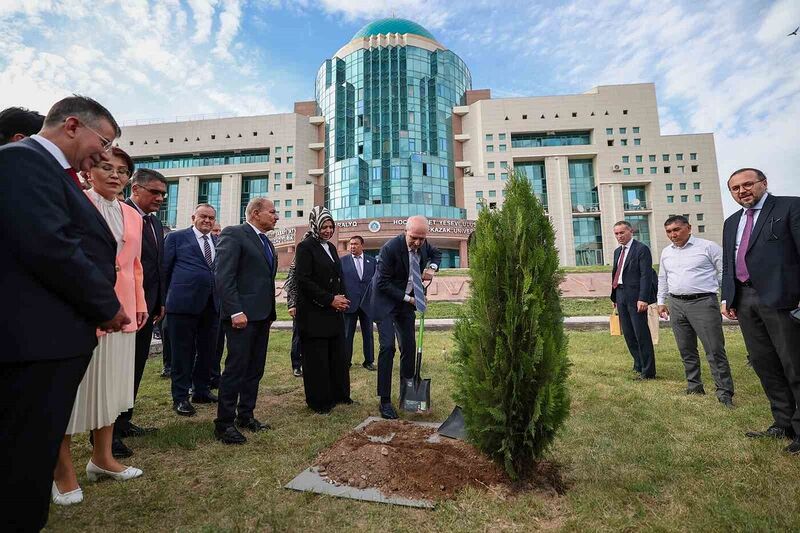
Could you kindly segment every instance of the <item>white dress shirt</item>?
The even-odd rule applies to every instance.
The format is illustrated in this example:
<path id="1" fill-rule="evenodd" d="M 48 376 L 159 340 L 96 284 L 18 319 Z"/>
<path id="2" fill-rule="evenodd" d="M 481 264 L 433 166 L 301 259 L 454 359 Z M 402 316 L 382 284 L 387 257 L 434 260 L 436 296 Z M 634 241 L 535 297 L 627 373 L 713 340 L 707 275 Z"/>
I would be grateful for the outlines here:
<path id="1" fill-rule="evenodd" d="M 720 285 L 722 273 L 722 248 L 717 244 L 708 240 L 691 236 L 682 248 L 672 244 L 664 249 L 661 254 L 660 261 L 657 304 L 664 305 L 667 294 L 688 295 L 706 293 L 717 293 Z"/>
<path id="2" fill-rule="evenodd" d="M 49 140 L 37 134 L 35 134 L 29 137 L 34 140 L 44 147 L 58 162 L 64 169 L 68 169 L 72 168 L 68 162 L 63 152 L 59 147 Z"/>
<path id="3" fill-rule="evenodd" d="M 192 226 L 192 229 L 196 238 L 201 251 L 201 255 L 205 256 L 205 241 L 202 237 L 207 236 L 208 238 L 208 242 L 210 247 L 211 253 L 212 262 L 215 260 L 216 254 L 215 248 L 212 236 L 210 233 L 205 235 L 199 231 L 196 227 Z"/>
<path id="4" fill-rule="evenodd" d="M 631 237 L 631 240 L 625 245 L 621 245 L 622 251 L 619 253 L 625 253 L 622 266 L 619 270 L 618 278 L 618 285 L 623 285 L 622 277 L 624 270 L 625 266 L 627 265 L 630 249 L 635 239 Z"/>

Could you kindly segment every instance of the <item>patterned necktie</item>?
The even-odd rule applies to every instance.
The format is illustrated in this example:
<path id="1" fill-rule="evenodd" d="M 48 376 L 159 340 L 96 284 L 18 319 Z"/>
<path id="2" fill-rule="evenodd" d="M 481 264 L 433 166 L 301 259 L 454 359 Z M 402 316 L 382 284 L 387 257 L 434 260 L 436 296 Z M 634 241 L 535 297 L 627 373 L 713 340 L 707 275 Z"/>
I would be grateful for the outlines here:
<path id="1" fill-rule="evenodd" d="M 354 256 L 354 259 L 358 275 L 360 280 L 364 279 L 363 278 L 363 267 L 361 262 L 363 258 L 363 256 Z"/>
<path id="2" fill-rule="evenodd" d="M 427 307 L 420 271 L 420 261 L 419 254 L 415 252 L 412 255 L 414 262 L 410 266 L 415 303 L 416 310 L 424 313 Z"/>
<path id="3" fill-rule="evenodd" d="M 754 218 L 755 210 L 751 208 L 746 211 L 747 220 L 744 229 L 737 252 L 736 263 L 736 276 L 739 281 L 744 282 L 748 281 L 750 277 L 745 258 L 749 246 L 749 242 L 754 224 Z"/>
<path id="4" fill-rule="evenodd" d="M 80 180 L 77 171 L 73 168 L 72 167 L 65 169 L 67 173 L 73 180 L 80 189 L 83 190 L 83 187 Z"/>
<path id="5" fill-rule="evenodd" d="M 211 250 L 208 238 L 208 235 L 203 235 L 204 247 L 204 256 L 207 263 L 209 267 L 213 269 L 213 262 Z"/>
<path id="6" fill-rule="evenodd" d="M 268 243 L 268 239 L 266 235 L 262 233 L 259 233 L 259 237 L 261 240 L 264 248 L 264 252 L 268 262 L 271 269 L 273 265 L 273 256 L 272 252 Z"/>
<path id="7" fill-rule="evenodd" d="M 615 289 L 618 287 L 622 268 L 624 263 L 626 247 L 623 245 L 618 262 L 617 267 L 612 283 L 612 288 Z"/>

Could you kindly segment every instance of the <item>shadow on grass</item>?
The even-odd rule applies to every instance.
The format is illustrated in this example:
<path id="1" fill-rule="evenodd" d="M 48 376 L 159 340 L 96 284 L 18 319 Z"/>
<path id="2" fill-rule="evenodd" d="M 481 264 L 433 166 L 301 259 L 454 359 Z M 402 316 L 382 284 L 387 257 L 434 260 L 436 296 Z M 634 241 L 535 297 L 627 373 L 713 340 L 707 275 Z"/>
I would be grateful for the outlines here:
<path id="1" fill-rule="evenodd" d="M 153 449 L 164 451 L 177 448 L 188 450 L 195 450 L 200 445 L 214 441 L 213 424 L 205 420 L 187 420 L 189 419 L 170 423 L 160 428 L 158 432 L 146 436 L 141 438 L 140 442 Z"/>

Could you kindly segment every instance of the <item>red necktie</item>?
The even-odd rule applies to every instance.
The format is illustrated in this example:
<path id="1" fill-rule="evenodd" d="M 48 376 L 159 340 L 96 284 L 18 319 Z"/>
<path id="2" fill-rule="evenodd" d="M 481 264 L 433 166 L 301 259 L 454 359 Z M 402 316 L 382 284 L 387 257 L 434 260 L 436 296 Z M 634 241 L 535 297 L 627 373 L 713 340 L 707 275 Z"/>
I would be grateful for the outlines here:
<path id="1" fill-rule="evenodd" d="M 617 267 L 612 283 L 612 288 L 615 289 L 618 287 L 619 278 L 621 274 L 622 267 L 624 262 L 626 248 L 623 245 L 618 262 Z"/>
<path id="2" fill-rule="evenodd" d="M 74 168 L 70 167 L 70 168 L 65 169 L 67 173 L 73 180 L 80 189 L 83 190 L 83 186 L 80 180 L 77 172 Z"/>

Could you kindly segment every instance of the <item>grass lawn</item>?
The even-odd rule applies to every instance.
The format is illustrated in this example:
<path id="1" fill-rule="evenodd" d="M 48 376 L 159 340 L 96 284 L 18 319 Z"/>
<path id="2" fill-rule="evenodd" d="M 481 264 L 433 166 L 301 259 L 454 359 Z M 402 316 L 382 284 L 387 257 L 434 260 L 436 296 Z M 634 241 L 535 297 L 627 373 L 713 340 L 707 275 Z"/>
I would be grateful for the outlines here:
<path id="1" fill-rule="evenodd" d="M 136 423 L 160 427 L 158 434 L 126 441 L 137 451 L 128 463 L 144 469 L 145 476 L 134 481 L 89 483 L 82 471 L 90 454 L 86 436 L 76 438 L 73 450 L 85 499 L 83 505 L 51 509 L 49 531 L 467 531 L 557 529 L 584 531 L 655 530 L 660 531 L 712 530 L 781 531 L 800 530 L 800 458 L 785 456 L 780 450 L 787 442 L 746 440 L 743 431 L 768 426 L 772 419 L 757 377 L 745 364 L 745 352 L 738 329 L 726 331 L 736 390 L 736 411 L 726 411 L 712 395 L 685 397 L 683 371 L 671 332 L 662 330 L 657 356 L 659 380 L 635 383 L 623 339 L 600 332 L 570 332 L 572 413 L 550 456 L 562 464 L 570 489 L 563 497 L 534 492 L 508 497 L 490 492 L 469 491 L 429 512 L 286 491 L 282 486 L 311 463 L 317 454 L 369 415 L 376 415 L 375 375 L 357 366 L 351 371 L 353 406 L 336 408 L 330 416 L 315 415 L 305 408 L 301 381 L 290 375 L 288 331 L 272 334 L 267 370 L 256 414 L 276 429 L 252 436 L 244 447 L 226 447 L 214 441 L 212 434 L 213 409 L 199 404 L 197 417 L 185 419 L 172 414 L 168 381 L 158 377 L 160 360 L 150 360 L 137 404 Z M 432 332 L 426 335 L 424 376 L 433 378 L 433 411 L 428 420 L 443 420 L 453 407 L 447 363 L 451 342 L 450 332 Z M 713 391 L 707 365 L 702 364 L 707 391 Z"/>

